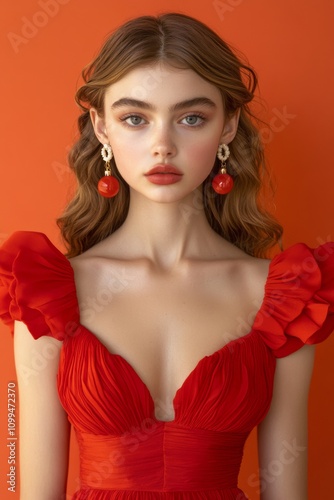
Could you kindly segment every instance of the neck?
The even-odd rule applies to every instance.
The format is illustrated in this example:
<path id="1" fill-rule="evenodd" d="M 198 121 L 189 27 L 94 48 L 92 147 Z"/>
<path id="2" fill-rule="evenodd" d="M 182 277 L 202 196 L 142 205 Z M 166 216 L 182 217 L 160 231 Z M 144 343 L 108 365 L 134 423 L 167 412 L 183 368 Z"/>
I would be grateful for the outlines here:
<path id="1" fill-rule="evenodd" d="M 129 212 L 126 220 L 115 236 L 127 242 L 127 247 L 133 256 L 148 258 L 161 268 L 170 269 L 186 259 L 203 257 L 212 258 L 217 241 L 222 239 L 211 229 L 204 212 L 200 192 L 194 192 L 186 199 L 171 203 L 159 203 L 140 197 L 136 193 L 131 196 Z"/>

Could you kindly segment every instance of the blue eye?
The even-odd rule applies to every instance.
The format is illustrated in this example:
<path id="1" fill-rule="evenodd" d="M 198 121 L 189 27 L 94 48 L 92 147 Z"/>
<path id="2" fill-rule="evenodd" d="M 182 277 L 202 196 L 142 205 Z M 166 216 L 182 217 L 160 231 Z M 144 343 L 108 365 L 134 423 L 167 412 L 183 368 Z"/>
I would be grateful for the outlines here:
<path id="1" fill-rule="evenodd" d="M 197 114 L 192 114 L 187 116 L 182 119 L 182 122 L 187 122 L 184 124 L 195 127 L 204 124 L 205 118 L 203 115 Z"/>
<path id="2" fill-rule="evenodd" d="M 141 116 L 132 114 L 134 115 L 128 115 L 124 117 L 121 118 L 121 121 L 127 124 L 128 126 L 135 127 L 143 124 L 144 120 Z"/>

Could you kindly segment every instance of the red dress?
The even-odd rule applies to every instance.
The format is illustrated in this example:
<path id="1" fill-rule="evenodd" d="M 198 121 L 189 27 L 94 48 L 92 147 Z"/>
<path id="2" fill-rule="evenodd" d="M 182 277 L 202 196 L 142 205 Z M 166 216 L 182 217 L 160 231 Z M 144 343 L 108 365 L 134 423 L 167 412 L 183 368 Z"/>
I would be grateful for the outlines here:
<path id="1" fill-rule="evenodd" d="M 11 328 L 14 320 L 20 320 L 27 324 L 34 338 L 49 334 L 63 342 L 57 380 L 59 397 L 75 430 L 79 442 L 81 489 L 72 497 L 77 500 L 133 499 L 240 500 L 247 498 L 237 485 L 244 444 L 251 430 L 260 423 L 267 413 L 271 402 L 276 358 L 288 355 L 304 345 L 323 341 L 334 329 L 334 243 L 327 243 L 313 250 L 302 244 L 297 244 L 272 259 L 265 288 L 265 297 L 249 334 L 228 343 L 210 355 L 202 358 L 177 391 L 174 400 L 175 420 L 168 422 L 158 421 L 154 415 L 154 402 L 147 387 L 127 361 L 119 355 L 111 352 L 88 330 L 80 324 L 73 271 L 67 258 L 41 233 L 17 232 L 4 244 L 0 253 L 0 316 Z"/>

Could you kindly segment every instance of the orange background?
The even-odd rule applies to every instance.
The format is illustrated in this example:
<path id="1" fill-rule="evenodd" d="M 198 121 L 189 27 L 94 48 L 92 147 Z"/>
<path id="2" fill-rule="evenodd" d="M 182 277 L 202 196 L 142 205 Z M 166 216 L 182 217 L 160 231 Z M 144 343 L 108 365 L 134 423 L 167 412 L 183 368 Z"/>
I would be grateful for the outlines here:
<path id="1" fill-rule="evenodd" d="M 80 71 L 95 55 L 108 32 L 130 17 L 167 11 L 178 11 L 197 17 L 214 29 L 226 40 L 246 54 L 260 76 L 260 95 L 267 104 L 262 116 L 271 126 L 271 130 L 264 126 L 261 132 L 266 143 L 270 167 L 274 173 L 278 187 L 276 196 L 277 216 L 285 228 L 285 247 L 302 240 L 312 247 L 334 237 L 333 204 L 333 139 L 334 84 L 333 51 L 334 33 L 332 21 L 334 17 L 333 3 L 327 0 L 229 0 L 214 1 L 176 0 L 124 0 L 117 2 L 98 0 L 17 0 L 13 2 L 2 2 L 0 9 L 1 45 L 3 60 L 1 71 L 1 131 L 0 240 L 7 238 L 14 230 L 22 229 L 44 231 L 56 245 L 61 246 L 55 222 L 71 192 L 71 176 L 66 165 L 66 154 L 76 131 L 77 110 L 73 97 L 80 80 Z M 310 453 L 309 468 L 310 500 L 333 497 L 334 443 L 333 420 L 334 416 L 332 370 L 334 343 L 334 337 L 317 348 L 316 361 L 310 396 Z M 18 493 L 7 492 L 7 385 L 10 380 L 15 380 L 11 337 L 1 324 L 0 435 L 0 498 L 19 499 Z M 252 500 L 260 498 L 254 476 L 257 472 L 256 434 L 254 431 L 247 443 L 240 484 Z M 78 485 L 77 449 L 73 443 L 68 496 L 69 500 Z"/>

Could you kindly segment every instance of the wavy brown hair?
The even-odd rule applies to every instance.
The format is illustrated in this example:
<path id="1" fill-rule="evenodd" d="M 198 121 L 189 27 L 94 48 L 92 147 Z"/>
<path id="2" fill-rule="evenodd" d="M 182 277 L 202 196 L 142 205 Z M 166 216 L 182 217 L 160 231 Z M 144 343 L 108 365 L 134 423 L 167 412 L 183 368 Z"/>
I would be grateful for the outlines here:
<path id="1" fill-rule="evenodd" d="M 220 163 L 217 158 L 211 173 L 202 185 L 204 209 L 209 223 L 215 231 L 250 255 L 263 257 L 268 249 L 281 240 L 282 228 L 272 216 L 259 204 L 259 197 L 266 173 L 262 143 L 249 104 L 252 100 L 257 86 L 257 77 L 253 69 L 239 58 L 219 36 L 203 23 L 188 16 L 177 13 L 169 13 L 156 16 L 143 16 L 126 22 L 109 36 L 96 58 L 83 69 L 82 76 L 85 83 L 77 91 L 76 100 L 82 112 L 78 119 L 79 137 L 69 153 L 69 165 L 77 177 L 78 185 L 75 195 L 57 222 L 67 246 L 69 257 L 76 256 L 113 233 L 126 219 L 129 206 L 129 187 L 118 172 L 114 159 L 111 166 L 113 174 L 120 181 L 120 190 L 116 197 L 109 199 L 99 196 L 96 186 L 104 171 L 101 155 L 101 145 L 95 135 L 88 109 L 93 106 L 100 116 L 104 116 L 104 97 L 108 87 L 123 77 L 131 70 L 140 66 L 162 62 L 166 62 L 174 67 L 191 69 L 220 90 L 226 115 L 231 115 L 240 109 L 240 120 L 235 138 L 230 145 L 231 156 L 228 166 L 230 174 L 234 176 L 234 189 L 227 195 L 216 195 L 211 186 L 212 177 L 219 172 Z"/>

